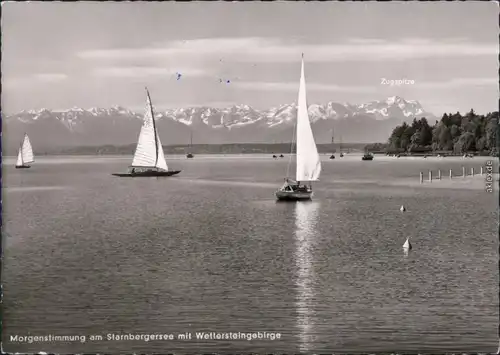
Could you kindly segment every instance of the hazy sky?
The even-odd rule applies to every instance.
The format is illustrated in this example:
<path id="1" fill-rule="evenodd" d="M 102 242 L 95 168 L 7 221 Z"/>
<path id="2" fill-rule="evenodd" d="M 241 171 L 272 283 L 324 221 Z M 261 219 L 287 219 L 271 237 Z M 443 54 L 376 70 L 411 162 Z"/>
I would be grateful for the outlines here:
<path id="1" fill-rule="evenodd" d="M 436 114 L 474 109 L 480 113 L 498 109 L 498 4 L 483 2 L 249 2 L 193 2 L 189 3 L 107 2 L 38 2 L 2 3 L 2 107 L 8 114 L 22 109 L 123 106 L 133 109 L 143 108 L 145 99 L 143 86 L 148 86 L 154 105 L 159 108 L 199 105 L 228 106 L 234 104 L 247 104 L 261 109 L 296 101 L 300 71 L 300 52 L 305 54 L 305 70 L 309 103 L 343 102 L 360 103 L 396 95 L 420 101 L 426 109 Z M 381 85 L 381 79 L 414 79 L 415 85 L 394 86 Z M 232 82 L 220 84 L 220 79 Z M 183 75 L 177 80 L 177 71 Z"/>

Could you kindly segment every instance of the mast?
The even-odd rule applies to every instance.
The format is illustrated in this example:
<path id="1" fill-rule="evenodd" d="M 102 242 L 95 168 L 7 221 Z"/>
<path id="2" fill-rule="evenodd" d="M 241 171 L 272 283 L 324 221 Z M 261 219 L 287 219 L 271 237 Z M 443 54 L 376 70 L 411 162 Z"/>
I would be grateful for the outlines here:
<path id="1" fill-rule="evenodd" d="M 155 138 L 156 154 L 155 166 L 157 165 L 158 161 L 158 154 L 159 156 L 158 148 L 159 150 L 158 144 L 158 140 L 156 126 L 154 113 L 150 96 L 148 89 L 145 87 L 147 95 L 149 106 L 150 111 L 152 118 L 154 134 Z"/>
<path id="2" fill-rule="evenodd" d="M 334 129 L 332 126 L 332 134 L 331 138 L 332 150 L 332 155 L 335 151 L 334 144 Z"/>

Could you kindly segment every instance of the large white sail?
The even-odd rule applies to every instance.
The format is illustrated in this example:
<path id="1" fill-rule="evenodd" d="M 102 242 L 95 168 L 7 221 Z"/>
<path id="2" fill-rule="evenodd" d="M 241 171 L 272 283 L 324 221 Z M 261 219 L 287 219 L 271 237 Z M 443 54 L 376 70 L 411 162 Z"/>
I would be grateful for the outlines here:
<path id="1" fill-rule="evenodd" d="M 304 61 L 302 57 L 301 74 L 298 99 L 296 134 L 297 155 L 296 168 L 296 181 L 304 182 L 305 181 L 315 181 L 319 178 L 321 170 L 321 163 L 312 131 L 309 118 L 307 106 L 306 89 L 304 71 Z"/>
<path id="2" fill-rule="evenodd" d="M 146 88 L 147 97 L 147 101 L 143 124 L 140 133 L 136 150 L 133 159 L 132 166 L 137 167 L 154 167 L 168 170 L 168 168 L 164 155 L 160 139 L 156 128 L 154 115 L 149 93 Z"/>

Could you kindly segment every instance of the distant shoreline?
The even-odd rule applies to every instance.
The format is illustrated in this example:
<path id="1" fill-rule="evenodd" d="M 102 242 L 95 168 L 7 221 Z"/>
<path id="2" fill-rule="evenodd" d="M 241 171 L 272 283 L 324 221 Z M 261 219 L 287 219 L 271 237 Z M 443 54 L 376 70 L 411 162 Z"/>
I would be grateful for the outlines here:
<path id="1" fill-rule="evenodd" d="M 199 144 L 191 146 L 187 145 L 173 145 L 163 146 L 164 155 L 185 155 L 191 152 L 193 155 L 238 154 L 264 154 L 277 155 L 281 154 L 285 155 L 290 154 L 291 143 L 229 143 L 225 144 Z M 89 156 L 115 156 L 119 155 L 128 156 L 135 154 L 136 144 L 129 144 L 117 146 L 111 145 L 91 146 L 62 147 L 34 149 L 35 156 L 58 156 L 71 155 L 76 156 L 80 155 Z M 333 144 L 317 144 L 319 154 L 340 154 L 341 150 L 344 153 L 362 153 L 367 150 L 376 155 L 386 155 L 388 151 L 380 150 L 376 145 L 381 143 L 343 143 L 341 148 L 339 143 Z M 408 156 L 426 156 L 430 157 L 439 155 L 444 156 L 462 156 L 462 154 L 451 151 L 430 151 L 426 152 L 402 152 L 398 153 L 401 157 Z M 3 156 L 8 157 L 17 156 L 17 151 L 3 149 Z M 485 152 L 469 152 L 474 155 L 491 156 Z M 395 152 L 388 152 L 392 155 Z"/>
<path id="2" fill-rule="evenodd" d="M 199 144 L 191 146 L 187 145 L 164 145 L 163 150 L 165 155 L 184 155 L 190 153 L 195 154 L 290 154 L 291 143 L 279 143 L 275 144 L 263 143 L 228 143 L 226 144 Z M 39 149 L 34 148 L 34 154 L 39 156 L 48 155 L 133 155 L 136 148 L 136 144 L 128 144 L 130 145 L 113 146 L 115 145 L 66 147 Z M 349 143 L 347 144 L 342 144 L 342 152 L 362 152 L 368 143 Z M 331 154 L 339 151 L 339 144 L 317 144 L 319 154 Z M 17 155 L 17 152 L 4 152 L 4 156 L 12 156 Z"/>

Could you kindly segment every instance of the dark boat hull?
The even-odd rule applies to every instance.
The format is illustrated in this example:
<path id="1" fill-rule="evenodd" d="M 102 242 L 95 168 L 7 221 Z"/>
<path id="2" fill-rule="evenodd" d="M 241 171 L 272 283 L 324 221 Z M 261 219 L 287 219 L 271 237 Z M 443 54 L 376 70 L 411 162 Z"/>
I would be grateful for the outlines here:
<path id="1" fill-rule="evenodd" d="M 165 177 L 175 175 L 181 172 L 181 170 L 177 170 L 175 171 L 148 171 L 132 173 L 115 173 L 111 174 L 114 176 L 123 177 Z"/>
<path id="2" fill-rule="evenodd" d="M 31 168 L 31 166 L 27 166 L 23 165 L 24 166 L 15 166 L 16 169 L 26 169 Z"/>
<path id="3" fill-rule="evenodd" d="M 296 201 L 311 200 L 313 195 L 313 191 L 290 191 L 276 191 L 275 195 L 278 200 L 281 201 Z"/>

